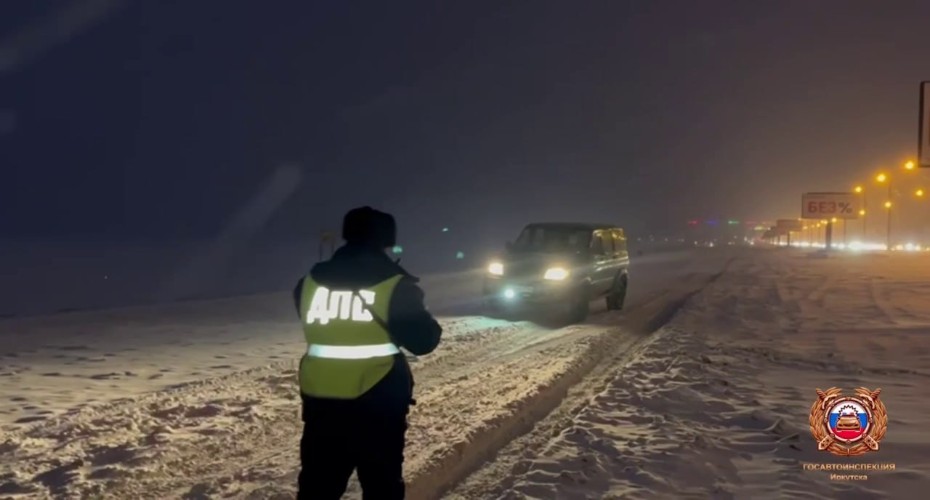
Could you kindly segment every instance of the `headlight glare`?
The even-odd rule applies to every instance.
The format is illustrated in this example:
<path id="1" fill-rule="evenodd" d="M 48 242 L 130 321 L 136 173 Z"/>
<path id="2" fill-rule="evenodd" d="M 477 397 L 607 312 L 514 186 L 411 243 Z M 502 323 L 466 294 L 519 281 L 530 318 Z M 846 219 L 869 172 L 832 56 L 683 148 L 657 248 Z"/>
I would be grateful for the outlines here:
<path id="1" fill-rule="evenodd" d="M 560 281 L 566 279 L 569 275 L 569 271 L 562 267 L 554 267 L 547 269 L 544 275 L 544 279 L 549 280 Z"/>
<path id="2" fill-rule="evenodd" d="M 502 263 L 498 262 L 494 262 L 488 265 L 488 272 L 493 275 L 502 275 L 504 270 Z"/>

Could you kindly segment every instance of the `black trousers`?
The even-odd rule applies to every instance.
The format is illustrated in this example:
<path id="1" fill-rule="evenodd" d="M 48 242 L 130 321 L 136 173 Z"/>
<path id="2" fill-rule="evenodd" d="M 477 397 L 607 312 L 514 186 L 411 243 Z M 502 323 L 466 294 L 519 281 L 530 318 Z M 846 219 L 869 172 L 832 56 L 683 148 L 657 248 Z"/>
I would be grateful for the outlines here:
<path id="1" fill-rule="evenodd" d="M 351 474 L 355 470 L 361 485 L 364 500 L 399 500 L 405 497 L 405 486 L 402 474 L 409 399 L 401 401 L 397 399 L 366 395 L 356 400 L 346 401 L 303 397 L 304 430 L 300 445 L 301 467 L 298 482 L 298 499 L 337 500 L 344 494 Z"/>

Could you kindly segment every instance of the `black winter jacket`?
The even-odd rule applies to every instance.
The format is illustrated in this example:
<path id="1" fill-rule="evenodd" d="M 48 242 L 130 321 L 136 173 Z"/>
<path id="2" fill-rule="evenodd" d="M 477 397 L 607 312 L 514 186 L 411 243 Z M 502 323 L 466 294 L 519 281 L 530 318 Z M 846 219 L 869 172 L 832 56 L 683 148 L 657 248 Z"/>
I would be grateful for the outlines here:
<path id="1" fill-rule="evenodd" d="M 370 247 L 347 244 L 336 251 L 330 260 L 318 263 L 310 270 L 310 275 L 317 283 L 334 289 L 345 288 L 362 288 L 375 285 L 398 274 L 403 275 L 392 295 L 387 322 L 392 339 L 405 349 L 416 355 L 425 355 L 435 350 L 441 338 L 442 328 L 424 305 L 424 294 L 417 284 L 419 279 L 409 273 L 382 251 Z M 394 367 L 386 377 L 369 391 L 386 397 L 412 399 L 413 377 L 405 356 L 399 353 L 395 358 Z M 299 314 L 303 281 L 301 277 L 294 290 L 294 302 Z"/>

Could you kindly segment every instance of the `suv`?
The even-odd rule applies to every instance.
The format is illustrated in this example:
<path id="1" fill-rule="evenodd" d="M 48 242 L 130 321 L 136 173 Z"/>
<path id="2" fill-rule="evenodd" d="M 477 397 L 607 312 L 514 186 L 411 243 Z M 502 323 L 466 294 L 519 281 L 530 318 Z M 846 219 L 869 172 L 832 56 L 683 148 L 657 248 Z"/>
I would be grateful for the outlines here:
<path id="1" fill-rule="evenodd" d="M 509 311 L 526 306 L 565 306 L 572 322 L 582 321 L 588 316 L 590 301 L 601 297 L 605 298 L 608 310 L 622 310 L 627 290 L 629 259 L 626 238 L 622 228 L 608 224 L 562 223 L 535 223 L 525 226 L 516 241 L 508 244 L 505 255 L 489 264 L 484 282 L 483 292 L 485 305 L 495 311 Z"/>

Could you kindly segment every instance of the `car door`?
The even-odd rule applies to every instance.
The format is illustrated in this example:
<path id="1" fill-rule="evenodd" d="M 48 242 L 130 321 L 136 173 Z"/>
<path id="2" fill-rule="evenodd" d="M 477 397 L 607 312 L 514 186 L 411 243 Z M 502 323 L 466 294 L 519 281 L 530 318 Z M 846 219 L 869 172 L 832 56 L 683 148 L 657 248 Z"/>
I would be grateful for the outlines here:
<path id="1" fill-rule="evenodd" d="M 591 281 L 593 287 L 596 293 L 602 294 L 607 292 L 611 286 L 614 274 L 614 249 L 612 239 L 608 231 L 599 230 L 592 233 L 591 252 L 593 261 Z"/>
<path id="2" fill-rule="evenodd" d="M 622 229 L 616 228 L 611 230 L 611 235 L 613 240 L 614 250 L 615 267 L 616 273 L 625 272 L 629 265 L 629 256 L 626 237 Z"/>

